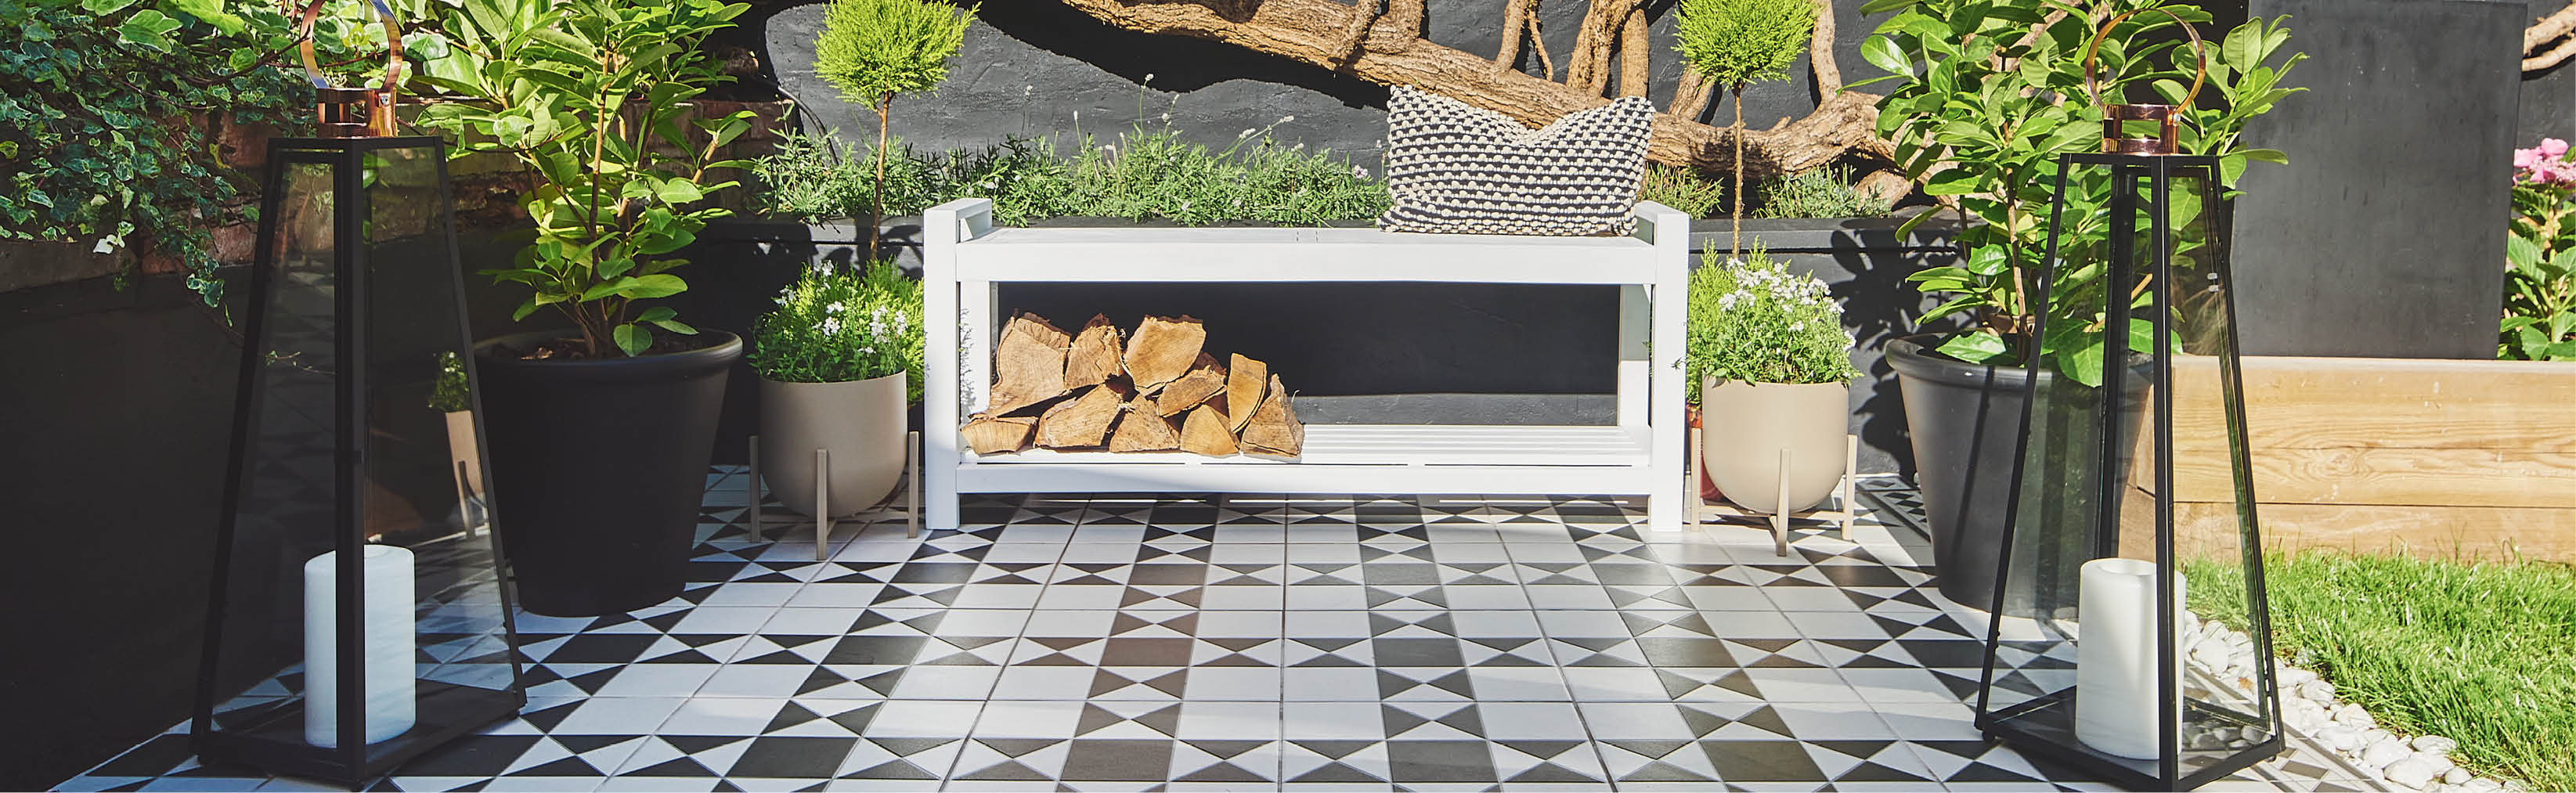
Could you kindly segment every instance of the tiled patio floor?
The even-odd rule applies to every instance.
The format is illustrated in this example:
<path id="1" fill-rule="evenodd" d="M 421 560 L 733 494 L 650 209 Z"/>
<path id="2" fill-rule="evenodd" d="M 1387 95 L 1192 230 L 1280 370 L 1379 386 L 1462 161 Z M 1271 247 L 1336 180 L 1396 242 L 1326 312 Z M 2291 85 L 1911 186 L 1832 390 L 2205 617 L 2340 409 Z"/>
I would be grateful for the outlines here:
<path id="1" fill-rule="evenodd" d="M 1866 499 L 1874 517 L 1845 540 L 1826 529 L 1801 529 L 1793 558 L 1774 556 L 1767 532 L 1748 526 L 1642 533 L 1640 509 L 1599 499 L 1236 496 L 1225 502 L 1099 497 L 987 500 L 968 505 L 964 530 L 904 539 L 899 519 L 838 531 L 830 562 L 813 562 L 810 527 L 773 525 L 760 540 L 745 535 L 738 471 L 712 473 L 695 580 L 682 599 L 620 617 L 520 619 L 532 689 L 524 715 L 417 760 L 375 787 L 406 790 L 1540 790 L 2101 790 L 1981 741 L 1963 704 L 1978 673 L 1977 614 L 1948 604 L 1933 588 L 1909 493 L 1877 481 Z M 269 790 L 313 787 L 193 762 L 179 727 L 63 785 L 68 789 Z M 2304 747 L 2211 789 L 2368 790 Z"/>

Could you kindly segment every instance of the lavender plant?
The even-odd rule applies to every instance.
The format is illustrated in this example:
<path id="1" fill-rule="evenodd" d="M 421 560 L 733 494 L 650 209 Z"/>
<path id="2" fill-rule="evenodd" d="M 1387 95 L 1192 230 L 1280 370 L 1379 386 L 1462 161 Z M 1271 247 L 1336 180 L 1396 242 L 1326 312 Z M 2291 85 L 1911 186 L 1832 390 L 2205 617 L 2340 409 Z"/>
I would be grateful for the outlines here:
<path id="1" fill-rule="evenodd" d="M 769 380 L 785 382 L 847 382 L 907 373 L 907 396 L 916 403 L 921 396 L 924 349 L 923 292 L 920 283 L 902 275 L 890 261 L 880 261 L 859 270 L 829 266 L 808 271 L 780 293 L 777 308 L 757 320 L 752 348 L 747 356 L 756 373 Z"/>
<path id="2" fill-rule="evenodd" d="M 1709 250 L 1691 276 L 1686 323 L 1687 348 L 1683 357 L 1689 402 L 1697 402 L 1699 381 L 1705 376 L 1759 383 L 1801 384 L 1838 382 L 1858 375 L 1848 358 L 1854 339 L 1842 329 L 1842 310 L 1819 279 L 1790 273 L 1757 244 L 1743 259 L 1720 259 L 1717 250 Z"/>

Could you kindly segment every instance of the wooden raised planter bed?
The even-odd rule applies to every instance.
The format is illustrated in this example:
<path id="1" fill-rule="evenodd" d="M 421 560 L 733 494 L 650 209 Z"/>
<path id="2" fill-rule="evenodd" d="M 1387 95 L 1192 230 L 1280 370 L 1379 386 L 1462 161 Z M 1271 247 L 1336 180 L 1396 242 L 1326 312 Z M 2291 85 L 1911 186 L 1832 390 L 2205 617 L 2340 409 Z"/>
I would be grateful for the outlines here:
<path id="1" fill-rule="evenodd" d="M 2253 356 L 2242 359 L 2253 482 L 2265 544 L 2275 548 L 2336 548 L 2364 552 L 2399 550 L 2421 555 L 2478 558 L 2532 557 L 2576 563 L 2576 364 L 2548 362 Z M 2190 392 L 2216 384 L 2211 358 L 2178 359 L 2175 450 L 2178 534 L 2213 539 L 2230 531 L 2224 436 L 2203 430 L 2220 427 L 2217 401 L 2194 398 Z"/>

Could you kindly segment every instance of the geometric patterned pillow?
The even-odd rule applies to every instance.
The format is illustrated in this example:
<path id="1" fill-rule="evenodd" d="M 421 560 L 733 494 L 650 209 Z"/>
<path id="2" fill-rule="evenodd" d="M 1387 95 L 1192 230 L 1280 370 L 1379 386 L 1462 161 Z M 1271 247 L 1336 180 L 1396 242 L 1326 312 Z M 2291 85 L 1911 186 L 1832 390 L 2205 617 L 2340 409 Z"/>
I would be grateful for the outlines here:
<path id="1" fill-rule="evenodd" d="M 1622 236 L 1633 232 L 1632 207 L 1639 193 L 1653 107 L 1644 97 L 1623 97 L 1608 105 L 1571 113 L 1535 131 L 1501 114 L 1413 88 L 1397 86 L 1389 95 L 1386 176 L 1393 201 L 1376 225 L 1387 231 L 1574 236 Z"/>

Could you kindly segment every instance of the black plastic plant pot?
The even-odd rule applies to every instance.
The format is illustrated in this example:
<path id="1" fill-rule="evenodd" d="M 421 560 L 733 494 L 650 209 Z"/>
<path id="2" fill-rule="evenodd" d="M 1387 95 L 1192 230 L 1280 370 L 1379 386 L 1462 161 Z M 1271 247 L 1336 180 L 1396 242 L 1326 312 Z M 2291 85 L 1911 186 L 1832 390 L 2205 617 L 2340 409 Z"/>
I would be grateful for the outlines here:
<path id="1" fill-rule="evenodd" d="M 1953 602 L 1982 610 L 1991 606 L 2009 511 L 2014 508 L 2013 476 L 2029 375 L 2022 367 L 1965 363 L 1930 351 L 1938 335 L 1919 335 L 1890 341 L 1885 355 L 1899 379 L 1909 433 L 1917 464 L 1916 480 L 1927 516 L 1937 588 Z M 2032 572 L 2046 565 L 2080 565 L 2080 558 L 2051 558 L 2041 551 L 2065 545 L 2040 542 L 2052 524 L 2079 525 L 2071 514 L 2026 516 L 2034 530 L 2017 533 L 2013 554 L 2014 574 L 2005 602 L 2009 609 L 2029 609 L 2034 605 Z M 2045 416 L 2033 416 L 2034 425 L 2059 433 L 2091 431 L 2073 400 L 2059 399 Z M 2076 457 L 2055 463 L 2072 480 L 2098 483 L 2098 463 Z M 2067 510 L 2085 508 L 2093 499 L 2062 496 L 2054 499 L 2023 498 L 2021 508 Z M 2146 397 L 2145 376 L 2127 378 L 2123 401 L 2134 404 Z M 2054 388 L 2058 376 L 2044 367 L 2038 373 L 2043 390 Z M 2132 356 L 2132 372 L 2152 365 L 2144 356 Z M 2045 577 L 2072 586 L 2075 576 Z M 2069 384 L 2055 392 L 2071 395 L 2080 387 Z M 2056 593 L 2060 602 L 2071 602 L 2073 591 Z"/>
<path id="2" fill-rule="evenodd" d="M 728 371 L 743 353 L 738 336 L 706 330 L 697 349 L 629 358 L 524 360 L 515 352 L 569 334 L 548 330 L 501 337 L 476 344 L 482 382 L 492 493 L 521 604 L 528 611 L 551 616 L 595 616 L 647 607 L 676 596 L 683 588 Z"/>

